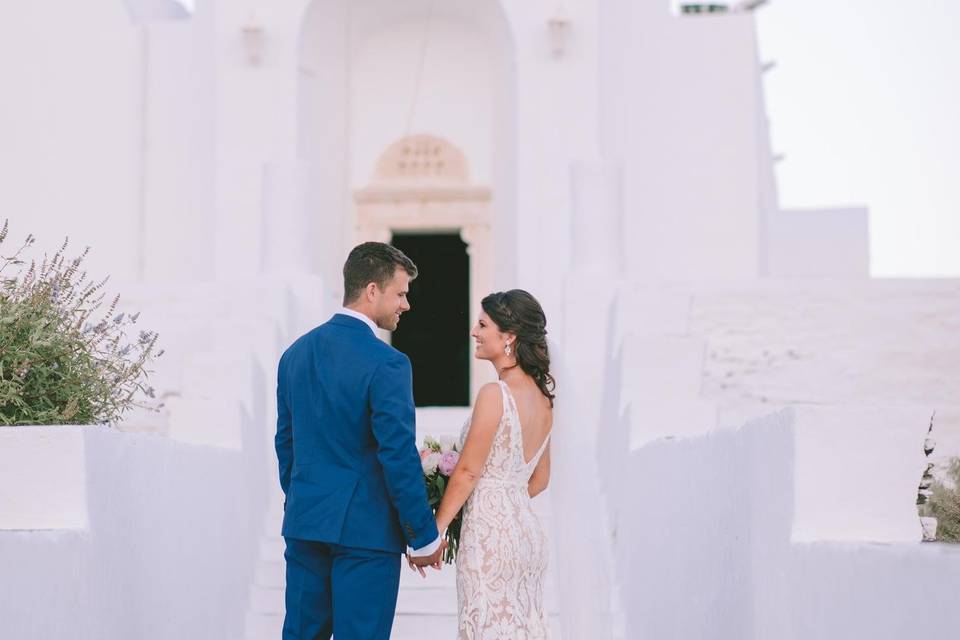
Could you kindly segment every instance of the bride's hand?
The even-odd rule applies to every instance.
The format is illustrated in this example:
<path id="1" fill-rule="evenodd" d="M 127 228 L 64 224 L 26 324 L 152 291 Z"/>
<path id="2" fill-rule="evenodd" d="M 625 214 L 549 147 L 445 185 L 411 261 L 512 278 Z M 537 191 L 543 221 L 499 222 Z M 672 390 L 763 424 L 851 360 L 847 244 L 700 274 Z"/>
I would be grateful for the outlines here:
<path id="1" fill-rule="evenodd" d="M 438 571 L 442 570 L 444 554 L 449 545 L 444 538 L 438 550 L 435 563 L 431 565 L 434 569 Z"/>

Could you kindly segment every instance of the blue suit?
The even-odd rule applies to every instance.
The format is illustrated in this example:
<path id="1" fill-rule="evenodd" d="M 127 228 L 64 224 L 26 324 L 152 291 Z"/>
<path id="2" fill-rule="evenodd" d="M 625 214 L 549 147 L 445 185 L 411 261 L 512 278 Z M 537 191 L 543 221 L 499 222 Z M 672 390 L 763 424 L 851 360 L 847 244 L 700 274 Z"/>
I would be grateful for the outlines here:
<path id="1" fill-rule="evenodd" d="M 401 556 L 408 544 L 415 549 L 431 543 L 439 536 L 427 498 L 415 438 L 415 416 L 410 359 L 377 338 L 368 326 L 358 319 L 340 314 L 300 338 L 282 355 L 278 368 L 276 445 L 281 483 L 286 499 L 282 533 L 286 540 L 287 586 L 283 639 L 328 639 L 333 632 L 337 640 L 389 638 L 396 604 Z"/>

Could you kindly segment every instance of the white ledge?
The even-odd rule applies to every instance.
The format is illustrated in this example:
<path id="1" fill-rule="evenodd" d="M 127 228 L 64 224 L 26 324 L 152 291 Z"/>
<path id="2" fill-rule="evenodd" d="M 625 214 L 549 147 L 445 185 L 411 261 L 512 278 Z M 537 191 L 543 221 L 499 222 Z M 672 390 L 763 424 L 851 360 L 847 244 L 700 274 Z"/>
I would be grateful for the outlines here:
<path id="1" fill-rule="evenodd" d="M 87 529 L 89 521 L 87 505 L 85 431 L 105 428 L 95 426 L 37 425 L 33 426 L 0 427 L 0 506 L 0 530 Z"/>

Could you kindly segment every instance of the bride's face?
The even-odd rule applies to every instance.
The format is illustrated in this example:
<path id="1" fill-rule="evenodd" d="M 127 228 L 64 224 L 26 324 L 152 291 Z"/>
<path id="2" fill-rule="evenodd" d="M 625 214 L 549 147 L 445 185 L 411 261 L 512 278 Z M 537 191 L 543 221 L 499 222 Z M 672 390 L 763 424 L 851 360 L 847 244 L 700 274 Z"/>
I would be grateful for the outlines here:
<path id="1" fill-rule="evenodd" d="M 471 334 L 475 341 L 475 357 L 479 359 L 492 360 L 505 355 L 505 347 L 508 342 L 512 344 L 515 338 L 510 334 L 501 332 L 499 328 L 485 312 L 481 311 L 478 321 L 472 329 Z"/>

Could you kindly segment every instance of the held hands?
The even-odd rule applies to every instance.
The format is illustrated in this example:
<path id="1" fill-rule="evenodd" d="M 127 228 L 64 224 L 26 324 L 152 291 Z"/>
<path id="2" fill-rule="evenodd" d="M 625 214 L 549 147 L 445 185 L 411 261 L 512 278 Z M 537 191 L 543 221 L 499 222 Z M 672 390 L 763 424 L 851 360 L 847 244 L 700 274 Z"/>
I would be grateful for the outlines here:
<path id="1" fill-rule="evenodd" d="M 409 566 L 411 570 L 419 572 L 422 577 L 426 577 L 425 567 L 431 567 L 435 570 L 439 571 L 442 566 L 442 562 L 443 554 L 448 545 L 443 539 L 437 550 L 432 554 L 428 556 L 419 556 L 415 557 L 407 553 L 406 557 Z"/>

